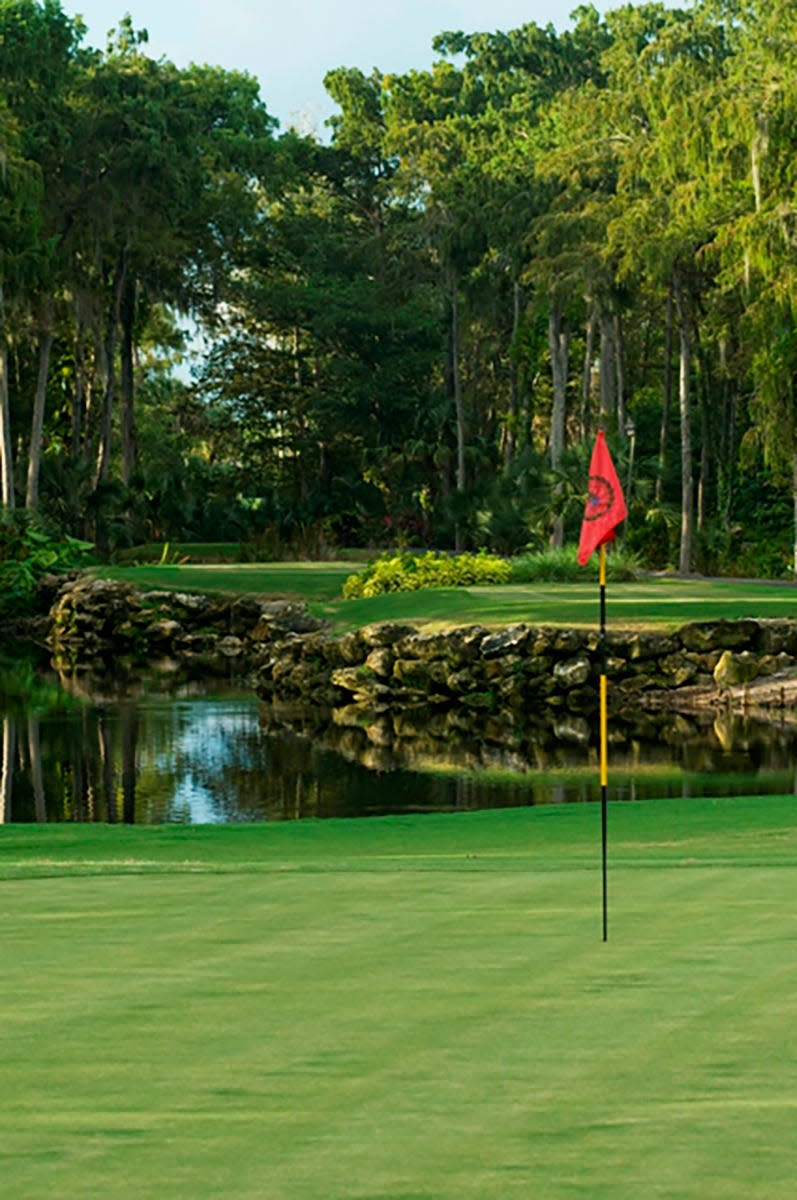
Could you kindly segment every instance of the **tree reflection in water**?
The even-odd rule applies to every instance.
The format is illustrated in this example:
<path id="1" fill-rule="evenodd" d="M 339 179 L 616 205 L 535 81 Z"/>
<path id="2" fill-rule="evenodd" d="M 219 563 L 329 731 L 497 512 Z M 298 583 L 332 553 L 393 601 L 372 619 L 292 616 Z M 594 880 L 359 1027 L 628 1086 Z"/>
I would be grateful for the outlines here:
<path id="1" fill-rule="evenodd" d="M 119 680 L 70 680 L 56 689 L 50 677 L 47 703 L 29 689 L 0 709 L 0 821 L 95 821 L 151 824 L 229 822 L 467 809 L 596 799 L 596 733 L 584 719 L 553 714 L 531 725 L 517 717 L 479 719 L 479 729 L 470 728 L 460 713 L 420 710 L 415 714 L 322 713 L 317 709 L 262 709 L 250 692 L 224 684 L 182 683 L 167 693 Z M 611 798 L 794 791 L 797 732 L 788 724 L 763 724 L 728 715 L 692 720 L 670 714 L 629 725 L 613 721 L 610 782 Z"/>

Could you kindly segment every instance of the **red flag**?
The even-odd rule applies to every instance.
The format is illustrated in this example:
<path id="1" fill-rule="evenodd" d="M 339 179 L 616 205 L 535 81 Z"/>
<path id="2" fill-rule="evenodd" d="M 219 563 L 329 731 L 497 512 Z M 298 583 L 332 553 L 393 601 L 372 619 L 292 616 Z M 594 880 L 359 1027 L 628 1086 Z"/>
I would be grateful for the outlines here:
<path id="1" fill-rule="evenodd" d="M 579 564 L 585 566 L 596 547 L 615 539 L 615 528 L 627 517 L 627 509 L 621 486 L 602 429 L 597 435 L 589 467 L 588 493 L 582 525 L 577 558 Z"/>

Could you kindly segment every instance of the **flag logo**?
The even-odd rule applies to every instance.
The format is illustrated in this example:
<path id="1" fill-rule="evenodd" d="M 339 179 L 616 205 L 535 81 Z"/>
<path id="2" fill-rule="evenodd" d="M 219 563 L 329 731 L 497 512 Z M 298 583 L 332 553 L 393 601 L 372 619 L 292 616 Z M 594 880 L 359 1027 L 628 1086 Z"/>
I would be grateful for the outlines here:
<path id="1" fill-rule="evenodd" d="M 588 478 L 588 497 L 584 514 L 584 520 L 593 521 L 610 513 L 615 503 L 615 492 L 610 481 L 602 476 L 593 475 Z"/>

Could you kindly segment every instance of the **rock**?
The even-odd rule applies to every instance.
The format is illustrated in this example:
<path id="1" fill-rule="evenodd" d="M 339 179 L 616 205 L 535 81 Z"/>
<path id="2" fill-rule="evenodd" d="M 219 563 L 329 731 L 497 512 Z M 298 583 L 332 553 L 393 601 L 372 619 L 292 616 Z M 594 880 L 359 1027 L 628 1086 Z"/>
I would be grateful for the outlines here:
<path id="1" fill-rule="evenodd" d="M 362 664 L 357 666 L 339 668 L 332 671 L 331 682 L 336 686 L 351 692 L 366 690 L 368 683 L 376 683 L 376 675 Z"/>
<path id="2" fill-rule="evenodd" d="M 729 649 L 733 650 L 756 645 L 759 633 L 759 626 L 756 621 L 749 619 L 692 623 L 681 628 L 678 635 L 682 644 L 687 650 L 704 651 Z"/>
<path id="3" fill-rule="evenodd" d="M 589 659 L 583 655 L 554 664 L 553 676 L 564 689 L 582 686 L 590 676 L 591 666 Z"/>
<path id="4" fill-rule="evenodd" d="M 631 636 L 628 641 L 628 657 L 631 662 L 660 657 L 681 650 L 681 644 L 677 638 L 656 633 L 641 632 Z"/>
<path id="5" fill-rule="evenodd" d="M 377 676 L 383 678 L 388 678 L 392 675 L 394 660 L 393 655 L 386 645 L 381 646 L 377 645 L 368 655 L 365 661 L 365 668 L 371 671 Z"/>
<path id="6" fill-rule="evenodd" d="M 150 624 L 146 629 L 145 633 L 148 640 L 155 645 L 170 644 L 180 636 L 182 629 L 180 623 L 171 618 L 165 617 Z"/>
<path id="7" fill-rule="evenodd" d="M 231 612 L 231 621 L 239 631 L 244 632 L 249 628 L 249 637 L 254 641 L 270 641 L 287 633 L 304 634 L 315 632 L 323 627 L 325 622 L 308 614 L 306 604 L 286 601 L 257 602 L 249 601 L 236 601 Z M 251 628 L 246 624 L 250 615 L 254 615 L 255 607 L 256 612 L 255 622 Z"/>
<path id="8" fill-rule="evenodd" d="M 767 676 L 787 671 L 795 665 L 794 657 L 784 652 L 777 654 L 765 654 L 759 660 L 759 676 Z"/>
<path id="9" fill-rule="evenodd" d="M 573 629 L 560 629 L 554 635 L 552 641 L 552 648 L 558 652 L 565 652 L 571 654 L 575 653 L 586 648 L 586 644 L 587 636 L 585 631 Z"/>
<path id="10" fill-rule="evenodd" d="M 478 657 L 482 640 L 489 632 L 482 626 L 471 626 L 433 633 L 419 633 L 415 631 L 412 635 L 400 640 L 395 647 L 398 658 L 428 660 L 445 658 L 451 662 L 468 662 Z"/>
<path id="11" fill-rule="evenodd" d="M 569 712 L 578 713 L 595 711 L 598 703 L 598 694 L 596 690 L 591 688 L 581 688 L 577 687 L 568 691 L 566 699 Z M 613 702 L 614 694 L 612 690 L 608 692 L 610 707 Z"/>
<path id="12" fill-rule="evenodd" d="M 535 654 L 534 656 L 525 658 L 523 662 L 523 674 L 527 679 L 532 680 L 542 677 L 546 677 L 552 673 L 553 667 L 553 659 L 543 654 Z"/>
<path id="13" fill-rule="evenodd" d="M 362 663 L 366 656 L 365 644 L 359 632 L 355 631 L 337 639 L 337 650 L 344 664 L 349 665 L 354 665 Z"/>
<path id="14" fill-rule="evenodd" d="M 439 660 L 424 661 L 413 659 L 397 659 L 393 665 L 393 677 L 402 687 L 422 693 L 446 688 L 446 681 L 448 670 L 446 663 Z"/>
<path id="15" fill-rule="evenodd" d="M 765 654 L 776 654 L 784 653 L 793 658 L 797 658 L 797 623 L 780 620 L 763 620 L 758 622 L 759 630 L 759 649 Z"/>
<path id="16" fill-rule="evenodd" d="M 481 655 L 485 660 L 506 655 L 511 652 L 517 657 L 517 652 L 525 647 L 534 633 L 526 625 L 515 625 L 496 633 L 485 636 L 482 640 L 480 646 Z"/>
<path id="17" fill-rule="evenodd" d="M 333 709 L 332 715 L 333 722 L 338 725 L 350 728 L 366 729 L 372 726 L 381 718 L 383 710 L 361 704 L 350 704 Z"/>
<path id="18" fill-rule="evenodd" d="M 749 651 L 735 653 L 728 649 L 722 655 L 714 671 L 713 676 L 716 686 L 722 690 L 752 681 L 760 674 L 760 666 L 758 656 Z"/>
<path id="19" fill-rule="evenodd" d="M 588 723 L 585 719 L 575 716 L 559 717 L 554 723 L 553 729 L 556 740 L 581 745 L 588 745 L 591 738 L 591 731 Z"/>
<path id="20" fill-rule="evenodd" d="M 253 638 L 254 630 L 259 627 L 262 620 L 263 605 L 260 601 L 247 597 L 242 597 L 233 602 L 229 609 L 229 631 L 231 635 L 242 637 L 246 636 L 251 637 L 255 640 L 265 640 L 261 638 Z M 208 612 L 207 607 L 204 612 Z"/>
<path id="21" fill-rule="evenodd" d="M 377 647 L 391 647 L 405 638 L 414 636 L 417 632 L 415 626 L 394 622 L 386 622 L 368 625 L 360 629 L 359 635 L 366 646 Z"/>
<path id="22" fill-rule="evenodd" d="M 508 654 L 504 656 L 487 659 L 481 667 L 483 678 L 489 683 L 507 681 L 517 686 L 522 677 L 523 660 L 518 654 Z"/>
<path id="23" fill-rule="evenodd" d="M 477 679 L 471 667 L 466 667 L 460 670 L 449 672 L 446 676 L 445 682 L 447 689 L 455 695 L 461 695 L 473 690 L 479 690 L 482 686 L 482 682 Z"/>
<path id="24" fill-rule="evenodd" d="M 661 670 L 673 687 L 679 687 L 687 683 L 694 678 L 698 671 L 698 664 L 683 653 L 670 654 L 660 659 L 659 664 Z"/>

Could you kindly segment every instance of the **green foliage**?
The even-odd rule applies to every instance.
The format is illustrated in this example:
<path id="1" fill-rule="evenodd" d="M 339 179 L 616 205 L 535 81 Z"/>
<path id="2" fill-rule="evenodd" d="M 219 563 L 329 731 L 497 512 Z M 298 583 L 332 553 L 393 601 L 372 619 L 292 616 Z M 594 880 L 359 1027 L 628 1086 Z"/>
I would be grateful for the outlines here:
<path id="1" fill-rule="evenodd" d="M 0 713 L 19 711 L 27 716 L 36 715 L 70 708 L 79 703 L 56 682 L 44 675 L 40 665 L 32 654 L 20 654 L 19 648 L 15 646 L 12 654 L 0 654 Z"/>
<path id="2" fill-rule="evenodd" d="M 567 545 L 561 548 L 553 548 L 529 554 L 518 555 L 511 560 L 511 581 L 517 583 L 556 582 L 583 582 L 589 579 L 598 579 L 598 555 L 594 554 L 585 567 L 580 566 L 577 561 L 577 545 Z M 607 555 L 607 579 L 614 581 L 627 581 L 639 578 L 641 571 L 638 557 L 623 548 L 621 544 L 615 544 L 609 548 Z"/>
<path id="3" fill-rule="evenodd" d="M 329 145 L 291 132 L 278 139 L 253 78 L 236 72 L 151 58 L 128 16 L 102 49 L 84 47 L 85 26 L 53 0 L 0 2 L 0 351 L 8 352 L 8 405 L 0 396 L 0 480 L 20 501 L 28 457 L 26 503 L 77 537 L 91 538 L 104 554 L 141 542 L 234 541 L 246 558 L 328 555 L 336 545 L 479 548 L 506 555 L 577 537 L 589 449 L 596 423 L 605 422 L 631 511 L 623 543 L 646 567 L 774 575 L 788 571 L 794 542 L 791 468 L 797 443 L 797 273 L 793 251 L 797 108 L 797 16 L 786 0 L 625 5 L 602 18 L 590 4 L 576 9 L 569 33 L 528 22 L 515 31 L 439 33 L 434 66 L 393 76 L 341 66 L 325 79 L 338 108 Z M 189 340 L 180 325 L 188 312 L 201 323 L 210 350 L 190 385 L 174 374 Z M 771 498 L 742 478 L 749 447 L 757 446 L 784 516 L 770 525 Z M 679 406 L 679 354 L 690 386 Z"/>
<path id="4" fill-rule="evenodd" d="M 344 584 L 343 594 L 346 599 L 371 597 L 390 592 L 411 591 L 427 588 L 452 588 L 507 583 L 511 575 L 511 567 L 507 561 L 482 551 L 477 554 L 443 555 L 431 551 L 419 556 L 409 553 L 387 555 L 369 564 L 364 571 L 349 577 Z"/>
<path id="5" fill-rule="evenodd" d="M 86 565 L 90 560 L 91 544 L 70 537 L 54 538 L 44 531 L 25 514 L 6 510 L 0 512 L 0 615 L 6 616 L 17 615 L 27 610 L 35 593 L 38 582 L 47 573 L 64 571 Z"/>

